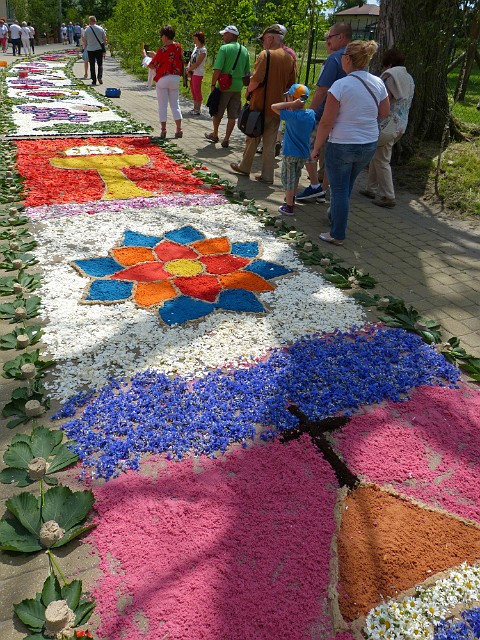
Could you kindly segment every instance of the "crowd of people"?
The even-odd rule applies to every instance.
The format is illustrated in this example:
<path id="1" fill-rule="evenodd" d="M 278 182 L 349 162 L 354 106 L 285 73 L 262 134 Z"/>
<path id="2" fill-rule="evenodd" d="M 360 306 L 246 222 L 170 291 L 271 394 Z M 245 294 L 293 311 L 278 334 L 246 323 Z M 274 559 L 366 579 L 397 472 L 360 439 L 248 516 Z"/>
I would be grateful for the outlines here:
<path id="1" fill-rule="evenodd" d="M 377 206 L 391 208 L 396 205 L 390 164 L 393 147 L 405 132 L 414 91 L 414 81 L 405 67 L 405 56 L 396 49 L 387 50 L 382 57 L 382 73 L 379 78 L 368 71 L 369 63 L 378 49 L 375 41 L 352 40 L 352 25 L 338 22 L 331 27 L 325 37 L 328 53 L 308 109 L 309 89 L 304 85 L 296 83 L 296 55 L 284 42 L 286 28 L 278 23 L 267 27 L 259 37 L 263 49 L 256 59 L 251 73 L 249 51 L 238 42 L 240 33 L 235 25 L 229 25 L 219 32 L 224 41 L 215 58 L 209 98 L 206 105 L 212 118 L 213 130 L 204 134 L 206 139 L 227 148 L 241 109 L 241 93 L 245 85 L 250 112 L 262 113 L 262 132 L 246 138 L 241 161 L 230 165 L 233 172 L 250 177 L 255 154 L 261 152 L 261 171 L 254 179 L 272 185 L 281 121 L 285 126 L 282 151 L 282 184 L 285 190 L 285 203 L 278 208 L 283 215 L 293 216 L 296 202 L 315 200 L 323 203 L 330 188 L 329 230 L 320 234 L 320 240 L 341 246 L 346 236 L 350 198 L 354 184 L 360 172 L 368 166 L 368 183 L 360 192 Z M 167 136 L 167 109 L 169 104 L 176 124 L 175 138 L 183 137 L 179 94 L 180 78 L 185 72 L 190 80 L 194 106 L 189 115 L 200 116 L 203 99 L 202 82 L 207 54 L 204 34 L 198 30 L 194 35 L 195 48 L 185 69 L 182 46 L 175 40 L 175 29 L 166 24 L 160 32 L 162 44 L 156 53 L 143 51 L 144 61 L 156 86 L 162 138 Z M 304 166 L 311 184 L 296 193 Z M 226 111 L 227 116 L 224 135 L 220 137 L 220 127 Z"/>
<path id="2" fill-rule="evenodd" d="M 27 56 L 33 54 L 35 50 L 35 29 L 31 22 L 24 21 L 20 24 L 18 20 L 14 20 L 9 26 L 5 18 L 1 16 L 0 21 L 0 44 L 2 49 L 2 53 L 7 53 L 8 49 L 8 41 L 10 36 L 12 47 L 12 52 L 13 56 L 21 56 L 23 47 L 23 55 Z"/>

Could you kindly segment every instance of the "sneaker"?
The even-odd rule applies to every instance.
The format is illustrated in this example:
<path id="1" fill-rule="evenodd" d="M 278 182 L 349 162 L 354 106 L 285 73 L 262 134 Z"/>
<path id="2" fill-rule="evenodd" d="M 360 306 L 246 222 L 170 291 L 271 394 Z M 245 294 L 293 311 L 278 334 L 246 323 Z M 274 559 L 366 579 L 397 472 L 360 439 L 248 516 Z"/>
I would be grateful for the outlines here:
<path id="1" fill-rule="evenodd" d="M 362 189 L 358 192 L 362 195 L 368 198 L 373 199 L 376 197 L 376 194 L 373 192 L 367 189 Z"/>
<path id="2" fill-rule="evenodd" d="M 189 111 L 188 110 L 187 115 L 192 116 L 201 116 L 200 111 L 197 111 L 193 109 Z"/>
<path id="3" fill-rule="evenodd" d="M 395 207 L 395 200 L 392 200 L 385 197 L 375 197 L 372 201 L 372 203 L 380 207 L 392 208 Z"/>
<path id="4" fill-rule="evenodd" d="M 101 79 L 99 79 L 99 84 L 102 85 L 103 85 L 103 80 Z"/>
<path id="5" fill-rule="evenodd" d="M 314 199 L 318 197 L 325 197 L 326 193 L 323 189 L 322 185 L 317 186 L 319 187 L 313 188 L 310 184 L 304 191 L 296 195 L 296 200 L 300 201 Z"/>
<path id="6" fill-rule="evenodd" d="M 322 204 L 326 203 L 326 199 L 325 195 L 323 196 L 317 196 L 316 201 L 316 203 Z"/>
<path id="7" fill-rule="evenodd" d="M 284 215 L 289 216 L 293 216 L 294 214 L 294 209 L 293 205 L 289 205 L 285 203 L 279 207 L 278 211 Z"/>

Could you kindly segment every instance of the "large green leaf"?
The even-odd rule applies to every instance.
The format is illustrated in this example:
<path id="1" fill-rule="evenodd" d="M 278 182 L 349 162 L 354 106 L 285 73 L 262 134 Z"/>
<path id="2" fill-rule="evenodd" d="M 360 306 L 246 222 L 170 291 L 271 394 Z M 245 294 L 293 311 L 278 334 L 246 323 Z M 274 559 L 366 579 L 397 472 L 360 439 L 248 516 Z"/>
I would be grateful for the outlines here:
<path id="1" fill-rule="evenodd" d="M 16 520 L 0 520 L 0 548 L 7 551 L 14 551 L 18 552 L 29 553 L 42 550 L 38 537 L 28 531 Z"/>
<path id="2" fill-rule="evenodd" d="M 95 601 L 87 601 L 79 604 L 79 605 L 75 612 L 75 618 L 74 625 L 79 626 L 84 624 L 88 621 L 92 614 L 95 607 Z"/>
<path id="3" fill-rule="evenodd" d="M 26 529 L 38 537 L 41 525 L 41 514 L 39 504 L 39 500 L 30 493 L 24 492 L 11 498 L 6 501 L 6 507 L 20 522 Z"/>
<path id="4" fill-rule="evenodd" d="M 5 464 L 18 469 L 27 469 L 30 462 L 33 457 L 30 446 L 24 442 L 18 442 L 9 446 L 3 457 Z"/>
<path id="5" fill-rule="evenodd" d="M 27 486 L 33 482 L 29 479 L 27 471 L 23 469 L 8 467 L 10 468 L 5 469 L 0 472 L 0 483 L 7 484 L 17 484 L 17 486 L 22 487 Z"/>
<path id="6" fill-rule="evenodd" d="M 66 533 L 61 540 L 54 544 L 52 548 L 57 548 L 63 546 L 69 542 L 73 539 L 80 536 L 94 528 L 95 528 L 95 524 L 84 525 L 78 525 L 74 527 L 68 531 Z"/>
<path id="7" fill-rule="evenodd" d="M 38 598 L 38 593 L 36 599 L 26 599 L 14 606 L 14 611 L 19 618 L 26 626 L 30 631 L 41 632 L 45 622 L 45 610 L 46 608 Z"/>
<path id="8" fill-rule="evenodd" d="M 44 508 L 42 514 L 43 521 L 54 520 L 67 532 L 74 526 L 83 521 L 91 508 L 94 501 L 93 493 L 89 491 L 72 492 L 68 487 L 59 486 L 48 490 L 45 494 Z"/>
<path id="9" fill-rule="evenodd" d="M 41 599 L 45 608 L 53 601 L 62 599 L 62 591 L 58 579 L 54 573 L 51 573 L 45 581 L 42 590 Z"/>
<path id="10" fill-rule="evenodd" d="M 72 611 L 75 611 L 80 601 L 80 598 L 82 594 L 82 582 L 79 580 L 74 580 L 61 588 L 61 594 L 63 599 L 65 599 L 68 605 Z"/>
<path id="11" fill-rule="evenodd" d="M 42 633 L 36 633 L 27 636 L 22 640 L 50 640 L 52 639 L 46 636 Z"/>
<path id="12" fill-rule="evenodd" d="M 65 468 L 78 460 L 78 455 L 72 451 L 64 444 L 55 449 L 56 453 L 55 457 L 52 461 L 50 466 L 48 470 L 48 474 L 54 473 Z"/>
<path id="13" fill-rule="evenodd" d="M 54 439 L 51 430 L 44 427 L 38 427 L 33 430 L 31 437 L 31 449 L 34 457 L 41 457 L 47 460 L 51 454 L 52 450 L 55 445 Z"/>

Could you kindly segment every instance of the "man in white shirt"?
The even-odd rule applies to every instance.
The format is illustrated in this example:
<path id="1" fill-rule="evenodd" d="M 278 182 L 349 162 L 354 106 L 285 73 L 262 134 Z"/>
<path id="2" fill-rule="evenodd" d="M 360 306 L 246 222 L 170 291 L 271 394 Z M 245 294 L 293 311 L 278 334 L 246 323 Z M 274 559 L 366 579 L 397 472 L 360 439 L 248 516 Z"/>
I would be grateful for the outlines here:
<path id="1" fill-rule="evenodd" d="M 96 20 L 95 16 L 89 16 L 89 25 L 85 30 L 84 35 L 90 66 L 90 70 L 92 82 L 92 86 L 96 86 L 97 82 L 97 75 L 95 67 L 95 62 L 98 67 L 98 80 L 99 84 L 103 84 L 102 78 L 103 74 L 103 59 L 105 50 L 106 36 L 104 29 L 96 24 Z"/>
<path id="2" fill-rule="evenodd" d="M 10 26 L 10 32 L 13 52 L 13 56 L 17 55 L 21 56 L 21 36 L 22 30 L 17 19 Z"/>

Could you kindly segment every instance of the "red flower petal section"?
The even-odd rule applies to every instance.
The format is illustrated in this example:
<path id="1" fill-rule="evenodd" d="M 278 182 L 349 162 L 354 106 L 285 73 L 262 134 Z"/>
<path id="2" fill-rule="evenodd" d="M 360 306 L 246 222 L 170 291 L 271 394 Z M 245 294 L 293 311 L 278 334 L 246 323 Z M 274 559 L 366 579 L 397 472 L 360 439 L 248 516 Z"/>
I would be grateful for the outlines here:
<path id="1" fill-rule="evenodd" d="M 162 242 L 154 248 L 154 252 L 161 261 L 165 262 L 176 259 L 195 259 L 199 256 L 197 253 L 187 246 L 178 244 L 168 240 Z"/>
<path id="2" fill-rule="evenodd" d="M 130 281 L 145 282 L 149 282 L 165 280 L 171 277 L 171 275 L 165 272 L 161 264 L 154 262 L 156 263 L 150 263 L 138 265 L 118 272 L 110 276 L 111 279 L 125 280 Z"/>
<path id="3" fill-rule="evenodd" d="M 209 302 L 214 302 L 217 296 L 222 289 L 216 277 L 208 275 L 200 275 L 195 277 L 185 278 L 176 278 L 175 283 L 176 287 L 185 295 Z"/>
<path id="4" fill-rule="evenodd" d="M 205 266 L 207 271 L 211 274 L 227 274 L 238 270 L 249 264 L 250 260 L 248 259 L 231 255 L 223 255 L 219 256 L 206 256 L 199 259 Z"/>
<path id="5" fill-rule="evenodd" d="M 198 241 L 194 242 L 191 246 L 197 250 L 200 254 L 207 255 L 230 253 L 230 243 L 227 237 L 219 237 L 217 238 L 212 238 Z"/>

